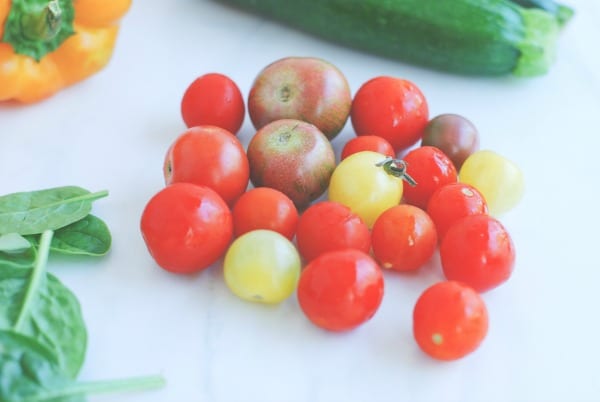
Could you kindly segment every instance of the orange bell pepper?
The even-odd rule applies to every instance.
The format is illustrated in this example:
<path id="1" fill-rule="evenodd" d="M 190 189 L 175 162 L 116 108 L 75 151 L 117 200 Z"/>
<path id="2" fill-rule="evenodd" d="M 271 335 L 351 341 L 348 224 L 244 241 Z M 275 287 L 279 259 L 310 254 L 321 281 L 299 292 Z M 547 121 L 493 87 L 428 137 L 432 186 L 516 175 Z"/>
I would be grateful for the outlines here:
<path id="1" fill-rule="evenodd" d="M 35 102 L 47 98 L 61 89 L 84 79 L 101 70 L 109 61 L 112 55 L 119 27 L 119 21 L 129 8 L 132 0 L 0 0 L 0 101 L 13 100 L 24 103 Z"/>

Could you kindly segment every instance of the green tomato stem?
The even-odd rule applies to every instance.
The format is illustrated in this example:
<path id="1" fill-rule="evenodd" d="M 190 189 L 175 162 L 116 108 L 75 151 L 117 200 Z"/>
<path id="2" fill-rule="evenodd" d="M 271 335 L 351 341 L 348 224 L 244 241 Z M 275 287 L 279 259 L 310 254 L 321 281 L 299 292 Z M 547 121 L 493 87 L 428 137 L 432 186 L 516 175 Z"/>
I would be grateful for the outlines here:
<path id="1" fill-rule="evenodd" d="M 40 286 L 42 281 L 45 276 L 46 268 L 51 241 L 54 233 L 52 230 L 47 230 L 42 233 L 37 256 L 35 260 L 33 270 L 26 292 L 24 300 L 13 328 L 14 332 L 20 332 L 24 323 L 28 316 L 31 304 L 32 304 Z"/>
<path id="2" fill-rule="evenodd" d="M 416 186 L 417 182 L 407 173 L 408 165 L 404 160 L 396 159 L 391 157 L 387 157 L 387 158 L 377 163 L 376 166 L 381 167 L 389 174 L 393 176 L 398 177 L 407 182 L 411 186 Z"/>
<path id="3" fill-rule="evenodd" d="M 62 20 L 62 10 L 57 0 L 51 0 L 43 7 L 32 12 L 23 14 L 20 21 L 23 33 L 25 37 L 31 40 L 36 40 L 45 41 L 54 38 L 58 33 L 60 29 Z"/>

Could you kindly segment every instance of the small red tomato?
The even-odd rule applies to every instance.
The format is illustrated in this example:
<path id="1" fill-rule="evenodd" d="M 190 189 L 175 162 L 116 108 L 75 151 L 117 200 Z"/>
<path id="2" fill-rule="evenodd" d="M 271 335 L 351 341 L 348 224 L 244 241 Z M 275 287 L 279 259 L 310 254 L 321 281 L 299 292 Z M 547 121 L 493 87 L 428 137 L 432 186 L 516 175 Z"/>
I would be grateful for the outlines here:
<path id="1" fill-rule="evenodd" d="M 445 281 L 433 285 L 426 289 L 417 300 L 413 312 L 413 335 L 419 347 L 430 356 L 436 359 L 448 361 L 461 358 L 476 350 L 487 335 L 488 327 L 488 313 L 484 301 L 476 291 L 461 283 L 452 281 Z"/>
<path id="2" fill-rule="evenodd" d="M 325 253 L 310 262 L 302 271 L 297 290 L 297 295 L 300 306 L 305 315 L 316 325 L 329 331 L 343 331 L 352 329 L 364 323 L 374 315 L 379 307 L 383 296 L 384 286 L 383 276 L 380 268 L 377 264 L 368 254 L 352 249 L 347 249 Z"/>
<path id="3" fill-rule="evenodd" d="M 344 159 L 350 155 L 363 151 L 370 151 L 377 152 L 384 155 L 394 157 L 395 153 L 394 149 L 388 141 L 382 137 L 374 135 L 364 135 L 355 137 L 348 141 L 344 146 L 341 153 L 341 159 Z"/>
<path id="4" fill-rule="evenodd" d="M 186 90 L 181 101 L 181 111 L 183 119 L 188 128 L 201 125 L 214 125 L 225 129 L 234 134 L 238 132 L 242 125 L 245 114 L 245 109 L 244 100 L 240 91 L 236 83 L 227 76 L 217 73 L 210 73 L 201 76 L 192 82 Z"/>
<path id="5" fill-rule="evenodd" d="M 423 131 L 429 120 L 428 104 L 425 97 L 419 88 L 413 83 L 407 80 L 388 76 L 380 76 L 371 79 L 361 86 L 354 97 L 351 110 L 351 122 L 357 135 L 373 134 L 385 138 L 394 148 L 397 153 L 404 150 L 422 139 Z"/>
<path id="6" fill-rule="evenodd" d="M 472 215 L 461 219 L 449 228 L 440 245 L 440 254 L 443 271 L 447 279 L 464 282 L 479 292 L 484 292 L 496 287 L 509 279 L 513 269 L 515 258 L 515 251 L 513 242 L 508 232 L 498 220 L 488 215 Z"/>
<path id="7" fill-rule="evenodd" d="M 366 253 L 370 252 L 371 242 L 369 228 L 362 219 L 343 204 L 331 201 L 322 201 L 312 205 L 304 211 L 299 220 L 296 235 L 297 244 L 300 254 L 307 262 L 326 252 L 349 248 L 361 250 Z"/>
<path id="8" fill-rule="evenodd" d="M 451 183 L 441 187 L 434 192 L 428 203 L 427 212 L 435 224 L 439 240 L 443 238 L 448 229 L 455 223 L 462 218 L 470 215 L 483 214 L 488 214 L 487 205 L 484 198 L 480 192 L 472 186 L 464 183 Z"/>
<path id="9" fill-rule="evenodd" d="M 164 164 L 164 177 L 167 185 L 179 182 L 186 182 L 210 187 L 214 190 L 230 205 L 246 190 L 249 182 L 249 163 L 243 146 L 237 138 L 227 130 L 214 126 L 196 126 L 188 129 L 175 140 L 167 151 Z"/>
<path id="10" fill-rule="evenodd" d="M 158 265 L 164 269 L 175 273 L 188 274 L 203 270 L 218 260 L 225 252 L 232 238 L 233 226 L 231 213 L 227 205 L 217 193 L 208 187 L 185 183 L 177 183 L 166 187 L 153 196 L 147 204 L 141 218 L 141 231 L 148 250 Z"/>
<path id="11" fill-rule="evenodd" d="M 437 247 L 437 237 L 434 223 L 424 210 L 411 205 L 403 204 L 389 209 L 379 216 L 372 229 L 372 244 L 375 257 L 382 267 L 398 271 L 406 271 L 418 269 L 432 257 Z"/>
<path id="12" fill-rule="evenodd" d="M 272 230 L 281 234 L 290 240 L 292 240 L 296 232 L 297 223 L 299 218 L 298 212 L 292 200 L 283 193 L 275 189 L 267 187 L 260 187 L 251 189 L 240 196 L 232 209 L 234 225 L 234 234 L 236 238 L 243 234 L 253 230 L 262 229 Z"/>
<path id="13" fill-rule="evenodd" d="M 407 173 L 418 183 L 414 186 L 404 181 L 404 202 L 414 205 L 426 210 L 431 196 L 437 189 L 447 184 L 457 182 L 457 172 L 455 167 L 451 160 L 438 148 L 430 146 L 423 146 L 411 150 L 403 159 L 407 165 Z"/>

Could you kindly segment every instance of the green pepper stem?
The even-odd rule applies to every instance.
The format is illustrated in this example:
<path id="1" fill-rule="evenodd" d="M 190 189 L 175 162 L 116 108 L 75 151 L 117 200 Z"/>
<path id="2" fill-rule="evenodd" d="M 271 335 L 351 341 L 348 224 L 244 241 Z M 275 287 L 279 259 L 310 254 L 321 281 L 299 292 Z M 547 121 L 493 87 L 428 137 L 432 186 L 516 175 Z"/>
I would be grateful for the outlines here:
<path id="1" fill-rule="evenodd" d="M 60 31 L 62 19 L 62 10 L 59 4 L 58 0 L 50 0 L 46 5 L 31 12 L 23 14 L 20 22 L 23 33 L 25 37 L 31 40 L 40 40 L 45 41 L 54 38 L 58 33 Z"/>
<path id="2" fill-rule="evenodd" d="M 387 158 L 377 163 L 376 166 L 381 167 L 385 170 L 385 172 L 393 176 L 398 177 L 407 182 L 411 186 L 413 187 L 417 185 L 417 183 L 407 172 L 408 164 L 404 161 L 399 159 L 395 159 L 391 157 L 387 157 Z"/>

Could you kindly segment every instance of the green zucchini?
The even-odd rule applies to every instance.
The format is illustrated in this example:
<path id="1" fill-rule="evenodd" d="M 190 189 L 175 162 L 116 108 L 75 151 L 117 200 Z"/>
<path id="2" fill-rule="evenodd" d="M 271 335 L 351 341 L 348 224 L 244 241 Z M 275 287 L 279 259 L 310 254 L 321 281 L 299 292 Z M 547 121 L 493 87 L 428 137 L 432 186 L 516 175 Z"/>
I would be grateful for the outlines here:
<path id="1" fill-rule="evenodd" d="M 574 12 L 573 8 L 563 4 L 558 3 L 553 0 L 510 0 L 515 3 L 520 5 L 526 8 L 537 8 L 548 12 L 554 15 L 558 22 L 560 26 L 564 26 L 573 16 Z"/>
<path id="2" fill-rule="evenodd" d="M 222 0 L 328 40 L 383 56 L 450 72 L 471 75 L 502 75 L 511 73 L 518 76 L 532 76 L 545 74 L 553 62 L 559 25 L 553 15 L 536 8 L 526 9 L 508 0 L 294 0 L 282 4 L 281 0 Z"/>

